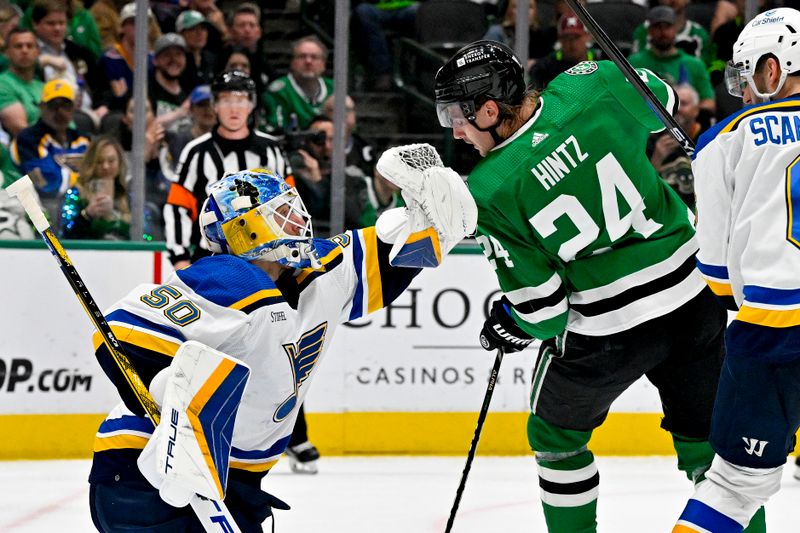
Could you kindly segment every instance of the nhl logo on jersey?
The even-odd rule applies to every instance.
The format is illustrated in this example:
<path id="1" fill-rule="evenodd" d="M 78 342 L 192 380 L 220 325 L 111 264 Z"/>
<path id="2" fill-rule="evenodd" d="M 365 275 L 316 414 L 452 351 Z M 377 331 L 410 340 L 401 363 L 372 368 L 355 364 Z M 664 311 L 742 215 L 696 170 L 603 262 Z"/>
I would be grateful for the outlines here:
<path id="1" fill-rule="evenodd" d="M 596 71 L 598 67 L 597 63 L 593 61 L 583 61 L 565 71 L 568 75 L 587 75 L 592 73 Z"/>

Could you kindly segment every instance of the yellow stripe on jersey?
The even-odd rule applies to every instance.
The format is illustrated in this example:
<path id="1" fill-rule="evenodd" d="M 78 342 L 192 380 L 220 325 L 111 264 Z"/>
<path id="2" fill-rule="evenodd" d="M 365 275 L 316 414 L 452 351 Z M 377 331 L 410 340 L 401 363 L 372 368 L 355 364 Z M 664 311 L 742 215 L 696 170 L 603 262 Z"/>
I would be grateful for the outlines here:
<path id="1" fill-rule="evenodd" d="M 144 449 L 150 438 L 134 435 L 120 434 L 107 437 L 96 436 L 93 449 L 94 452 L 100 452 L 113 449 Z"/>
<path id="2" fill-rule="evenodd" d="M 713 281 L 707 278 L 704 278 L 707 284 L 712 291 L 716 296 L 733 296 L 732 287 L 729 283 L 725 283 Z"/>
<path id="3" fill-rule="evenodd" d="M 230 468 L 235 468 L 240 470 L 244 470 L 252 472 L 265 472 L 271 469 L 279 460 L 274 460 L 262 463 L 251 463 L 231 460 L 229 463 Z"/>
<path id="4" fill-rule="evenodd" d="M 170 356 L 174 356 L 181 344 L 161 338 L 133 328 L 129 326 L 111 325 L 111 329 L 117 340 L 143 348 Z M 95 352 L 103 343 L 103 337 L 99 332 L 95 331 L 92 339 Z"/>
<path id="5" fill-rule="evenodd" d="M 240 310 L 257 301 L 264 299 L 276 297 L 282 297 L 281 292 L 277 289 L 263 289 L 244 298 L 230 305 L 229 307 L 236 310 Z"/>
<path id="6" fill-rule="evenodd" d="M 200 413 L 214 393 L 235 367 L 235 363 L 228 359 L 223 359 L 205 383 L 195 395 L 192 399 L 187 408 L 187 417 L 192 426 L 205 461 L 214 480 L 220 499 L 224 498 L 224 493 L 214 461 L 206 439 L 204 433 L 202 425 L 198 417 Z"/>
<path id="7" fill-rule="evenodd" d="M 337 257 L 343 253 L 341 246 L 336 246 L 329 251 L 325 256 L 319 258 L 323 266 L 328 264 L 332 261 Z"/>
<path id="8" fill-rule="evenodd" d="M 700 533 L 700 530 L 681 524 L 679 524 L 673 527 L 672 533 Z"/>
<path id="9" fill-rule="evenodd" d="M 782 108 L 797 108 L 798 104 L 797 100 L 790 100 L 792 101 L 779 102 L 758 106 L 752 109 L 747 110 L 727 124 L 719 133 L 721 134 L 730 132 L 736 128 L 742 120 L 752 115 L 761 113 L 772 110 L 779 110 Z"/>
<path id="10" fill-rule="evenodd" d="M 747 305 L 743 305 L 736 316 L 736 320 L 768 327 L 779 328 L 790 327 L 800 325 L 800 309 L 779 310 L 755 308 Z"/>
<path id="11" fill-rule="evenodd" d="M 367 280 L 368 296 L 368 301 L 367 312 L 370 313 L 383 308 L 382 286 L 377 247 L 377 238 L 375 226 L 362 229 L 364 241 L 364 260 Z"/>

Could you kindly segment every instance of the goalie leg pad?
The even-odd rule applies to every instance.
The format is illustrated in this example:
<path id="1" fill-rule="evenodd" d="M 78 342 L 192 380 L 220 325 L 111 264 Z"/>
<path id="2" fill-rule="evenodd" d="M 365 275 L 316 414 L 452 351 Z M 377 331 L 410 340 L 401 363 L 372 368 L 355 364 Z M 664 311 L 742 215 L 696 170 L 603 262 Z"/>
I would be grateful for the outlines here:
<path id="1" fill-rule="evenodd" d="M 183 343 L 170 366 L 171 372 L 166 384 L 162 409 L 162 419 L 138 461 L 139 467 L 149 482 L 159 489 L 162 499 L 177 507 L 185 506 L 195 493 L 213 500 L 222 500 L 225 494 L 231 445 L 236 414 L 251 370 L 242 362 L 195 341 Z"/>

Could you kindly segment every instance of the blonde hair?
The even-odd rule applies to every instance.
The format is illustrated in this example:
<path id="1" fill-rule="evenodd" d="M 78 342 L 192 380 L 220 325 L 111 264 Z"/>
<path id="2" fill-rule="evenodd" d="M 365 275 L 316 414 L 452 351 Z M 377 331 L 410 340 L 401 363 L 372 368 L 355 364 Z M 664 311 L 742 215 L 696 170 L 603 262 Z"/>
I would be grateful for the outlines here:
<path id="1" fill-rule="evenodd" d="M 124 152 L 119 142 L 113 138 L 106 136 L 100 136 L 93 140 L 89 146 L 80 165 L 78 179 L 75 185 L 82 198 L 88 198 L 89 189 L 88 185 L 90 181 L 96 178 L 96 167 L 100 155 L 107 146 L 113 147 L 117 154 L 119 162 L 119 170 L 114 179 L 114 205 L 124 220 L 130 222 L 130 210 L 128 201 L 127 178 L 127 164 Z"/>

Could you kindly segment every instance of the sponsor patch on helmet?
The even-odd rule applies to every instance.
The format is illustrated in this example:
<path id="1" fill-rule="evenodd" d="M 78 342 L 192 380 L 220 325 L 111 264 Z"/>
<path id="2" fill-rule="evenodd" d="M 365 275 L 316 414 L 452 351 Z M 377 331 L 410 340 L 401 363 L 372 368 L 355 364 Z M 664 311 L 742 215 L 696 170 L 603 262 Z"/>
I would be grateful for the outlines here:
<path id="1" fill-rule="evenodd" d="M 568 75 L 587 75 L 592 73 L 596 71 L 598 67 L 597 63 L 593 61 L 583 61 L 565 71 Z"/>

